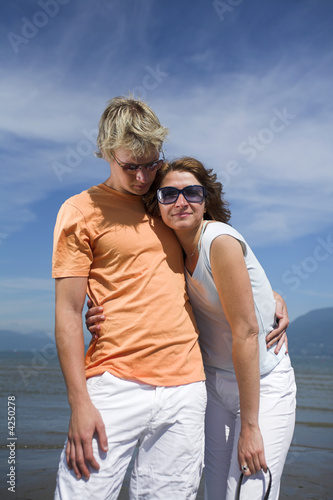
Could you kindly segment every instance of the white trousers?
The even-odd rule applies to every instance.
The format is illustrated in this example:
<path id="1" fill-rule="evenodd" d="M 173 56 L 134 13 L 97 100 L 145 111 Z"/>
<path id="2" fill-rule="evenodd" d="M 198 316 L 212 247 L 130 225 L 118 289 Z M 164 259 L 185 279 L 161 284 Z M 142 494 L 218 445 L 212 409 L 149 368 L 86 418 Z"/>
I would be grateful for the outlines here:
<path id="1" fill-rule="evenodd" d="M 88 379 L 87 384 L 91 400 L 101 413 L 106 428 L 109 449 L 106 453 L 101 451 L 95 438 L 93 440 L 94 455 L 100 466 L 99 472 L 91 468 L 90 480 L 76 479 L 75 475 L 66 465 L 65 447 L 60 459 L 55 496 L 55 500 L 117 500 L 127 468 L 137 445 L 139 446 L 130 483 L 130 499 L 176 500 L 195 499 L 202 472 L 204 452 L 204 420 L 206 405 L 206 390 L 204 381 L 176 387 L 157 387 L 120 379 L 107 372 L 102 375 Z"/>
<path id="2" fill-rule="evenodd" d="M 234 500 L 237 484 L 240 474 L 237 452 L 237 448 L 240 431 L 240 415 L 238 386 L 234 376 L 206 367 L 206 382 L 208 399 L 206 417 L 205 482 L 205 500 Z M 269 500 L 278 500 L 279 496 L 280 482 L 284 465 L 293 434 L 295 422 L 296 394 L 296 387 L 293 368 L 290 363 L 290 359 L 287 354 L 280 363 L 268 374 L 262 377 L 260 383 L 260 397 L 259 424 L 264 443 L 266 461 L 272 473 L 272 487 Z M 263 499 L 267 486 L 268 476 L 261 471 L 244 479 L 241 491 L 241 498 L 255 500 Z"/>

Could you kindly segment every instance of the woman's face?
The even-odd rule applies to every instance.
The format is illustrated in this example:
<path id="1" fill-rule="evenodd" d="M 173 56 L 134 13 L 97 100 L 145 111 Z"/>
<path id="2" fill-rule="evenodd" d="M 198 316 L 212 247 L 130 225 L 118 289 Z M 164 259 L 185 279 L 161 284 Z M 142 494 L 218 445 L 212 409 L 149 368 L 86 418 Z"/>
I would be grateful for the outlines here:
<path id="1" fill-rule="evenodd" d="M 163 204 L 159 202 L 159 208 L 162 219 L 165 224 L 175 230 L 197 229 L 202 222 L 205 210 L 205 201 L 197 202 L 188 202 L 181 192 L 176 201 L 170 204 Z M 174 187 L 180 190 L 186 187 L 186 186 L 201 185 L 195 176 L 191 172 L 170 171 L 165 177 L 161 183 L 160 188 L 167 187 Z"/>

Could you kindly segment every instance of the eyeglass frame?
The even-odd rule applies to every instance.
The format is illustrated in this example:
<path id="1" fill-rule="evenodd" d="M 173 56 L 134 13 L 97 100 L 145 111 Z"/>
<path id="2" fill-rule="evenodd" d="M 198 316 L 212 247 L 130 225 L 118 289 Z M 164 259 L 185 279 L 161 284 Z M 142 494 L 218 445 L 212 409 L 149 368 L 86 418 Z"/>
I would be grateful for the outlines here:
<path id="1" fill-rule="evenodd" d="M 161 188 L 157 189 L 156 193 L 157 201 L 163 205 L 167 205 L 169 204 L 176 203 L 178 199 L 180 194 L 182 194 L 185 199 L 188 203 L 201 203 L 204 201 L 206 194 L 206 190 L 204 186 L 200 185 L 189 185 L 180 190 L 174 186 L 165 186 Z M 202 196 L 200 200 L 196 201 L 189 201 L 186 196 L 184 190 L 193 187 L 200 187 L 202 190 Z M 176 199 L 170 202 L 164 203 L 160 200 L 160 195 L 161 191 L 166 188 L 171 188 L 177 191 L 177 195 Z"/>
<path id="2" fill-rule="evenodd" d="M 111 150 L 110 153 L 111 155 L 118 165 L 122 168 L 124 172 L 131 174 L 135 174 L 140 170 L 144 168 L 150 172 L 156 172 L 162 166 L 165 161 L 164 151 L 162 150 L 158 153 L 162 154 L 162 158 L 159 157 L 158 159 L 143 165 L 137 164 L 127 164 L 121 165 L 113 152 Z M 161 164 L 152 170 L 151 171 L 150 167 L 157 163 L 161 162 Z"/>

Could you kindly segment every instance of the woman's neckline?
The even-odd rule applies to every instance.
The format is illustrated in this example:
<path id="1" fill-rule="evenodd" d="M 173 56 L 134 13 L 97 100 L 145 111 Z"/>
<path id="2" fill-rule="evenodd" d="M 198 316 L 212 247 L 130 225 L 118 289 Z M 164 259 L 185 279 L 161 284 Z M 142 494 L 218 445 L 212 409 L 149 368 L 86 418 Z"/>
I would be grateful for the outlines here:
<path id="1" fill-rule="evenodd" d="M 193 268 L 192 272 L 186 265 L 186 257 L 184 263 L 184 267 L 187 273 L 192 277 L 196 269 L 200 256 L 201 244 L 204 233 L 208 225 L 208 224 L 213 221 L 208 220 L 204 220 L 202 226 L 197 246 L 196 250 L 198 251 L 197 257 L 196 258 L 191 267 Z"/>

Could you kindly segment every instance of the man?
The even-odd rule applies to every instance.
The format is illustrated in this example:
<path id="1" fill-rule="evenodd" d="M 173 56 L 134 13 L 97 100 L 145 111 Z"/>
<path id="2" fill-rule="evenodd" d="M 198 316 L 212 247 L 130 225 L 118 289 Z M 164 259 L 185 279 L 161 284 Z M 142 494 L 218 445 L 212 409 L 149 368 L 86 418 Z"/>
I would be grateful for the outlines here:
<path id="1" fill-rule="evenodd" d="M 59 357 L 66 384 L 71 411 L 68 439 L 60 461 L 55 498 L 117 499 L 128 464 L 138 443 L 139 448 L 131 481 L 131 498 L 178 499 L 195 498 L 202 470 L 204 437 L 204 419 L 206 400 L 203 368 L 194 318 L 185 290 L 182 253 L 174 234 L 157 218 L 147 217 L 140 197 L 148 190 L 163 159 L 160 158 L 162 144 L 167 132 L 148 105 L 132 99 L 116 98 L 111 100 L 100 121 L 98 141 L 99 155 L 110 163 L 111 175 L 105 182 L 67 200 L 59 211 L 54 236 L 53 275 L 56 279 L 56 339 Z M 82 311 L 87 291 L 93 302 L 103 305 L 107 319 L 97 340 L 89 348 L 84 365 L 84 345 L 82 325 Z"/>
<path id="2" fill-rule="evenodd" d="M 117 499 L 128 464 L 137 445 L 138 449 L 130 485 L 130 498 L 177 499 L 195 499 L 203 466 L 205 394 L 204 375 L 195 322 L 185 289 L 182 252 L 173 232 L 164 226 L 160 219 L 146 216 L 141 199 L 153 182 L 157 169 L 162 165 L 161 148 L 167 132 L 154 113 L 145 103 L 129 98 L 118 97 L 110 101 L 99 123 L 98 155 L 110 163 L 110 176 L 105 182 L 67 200 L 59 211 L 54 236 L 53 275 L 56 279 L 56 339 L 59 357 L 67 388 L 71 412 L 68 439 L 60 460 L 55 499 Z M 84 345 L 82 325 L 82 310 L 87 292 L 93 303 L 102 305 L 106 319 L 89 348 L 84 363 Z M 288 323 L 285 319 L 279 331 Z"/>

